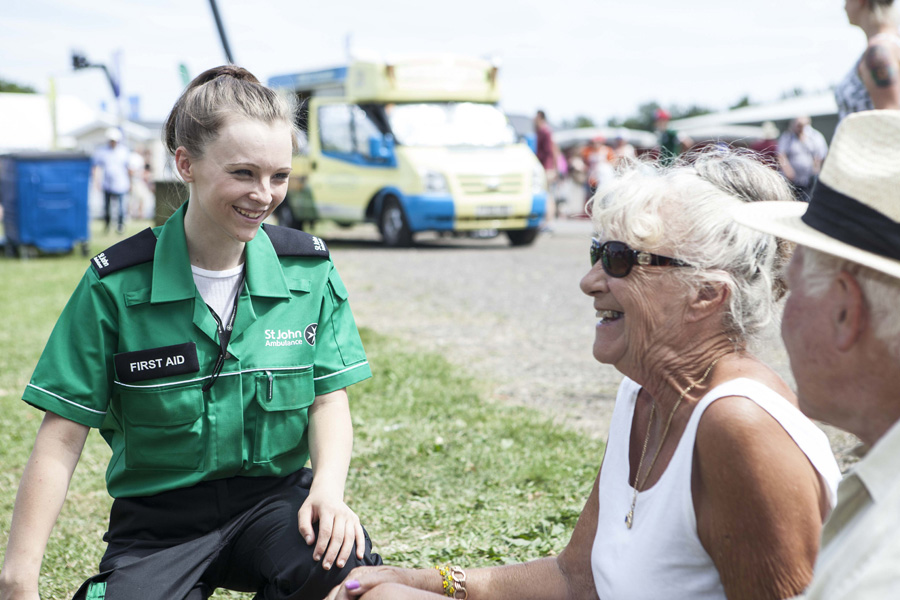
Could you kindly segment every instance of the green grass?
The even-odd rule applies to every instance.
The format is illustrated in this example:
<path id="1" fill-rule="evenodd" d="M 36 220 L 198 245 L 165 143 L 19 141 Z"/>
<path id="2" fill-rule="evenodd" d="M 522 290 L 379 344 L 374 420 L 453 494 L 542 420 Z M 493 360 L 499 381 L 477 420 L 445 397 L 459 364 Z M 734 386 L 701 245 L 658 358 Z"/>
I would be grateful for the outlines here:
<path id="1" fill-rule="evenodd" d="M 350 389 L 356 440 L 346 499 L 362 518 L 378 551 L 389 564 L 421 568 L 450 560 L 468 566 L 492 565 L 554 555 L 565 545 L 591 486 L 602 456 L 602 443 L 552 424 L 544 413 L 492 403 L 486 385 L 465 376 L 439 356 L 411 351 L 403 342 L 369 331 L 362 332 L 375 377 Z M 14 496 L 42 414 L 19 400 L 57 316 L 88 263 L 78 254 L 27 261 L 0 260 L 0 314 L 6 315 L 0 333 L 0 464 L 0 559 L 5 549 Z M 68 598 L 85 578 L 94 572 L 105 547 L 102 540 L 111 501 L 102 482 L 109 451 L 97 432 L 92 432 L 74 477 L 68 498 L 50 541 L 41 573 L 42 598 Z M 91 250 L 97 252 L 119 239 L 96 231 Z M 219 591 L 216 598 L 248 598 L 252 596 Z"/>

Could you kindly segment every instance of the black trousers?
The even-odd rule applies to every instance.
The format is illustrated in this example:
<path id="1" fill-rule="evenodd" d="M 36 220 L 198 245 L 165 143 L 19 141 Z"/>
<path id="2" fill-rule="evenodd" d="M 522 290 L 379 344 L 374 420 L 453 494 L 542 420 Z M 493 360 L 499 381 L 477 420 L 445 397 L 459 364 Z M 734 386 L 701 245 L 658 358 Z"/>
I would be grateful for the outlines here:
<path id="1" fill-rule="evenodd" d="M 380 556 L 371 552 L 371 543 L 366 533 L 365 559 L 359 560 L 354 549 L 345 566 L 326 571 L 312 557 L 314 547 L 306 544 L 299 532 L 297 512 L 308 495 L 313 476 L 308 468 L 283 478 L 234 478 L 208 482 L 150 497 L 116 499 L 111 510 L 109 530 L 103 538 L 109 545 L 100 565 L 100 574 L 85 582 L 73 599 L 143 600 L 206 599 L 218 588 L 255 593 L 258 600 L 312 600 L 322 598 L 356 566 L 382 564 Z"/>
<path id="2" fill-rule="evenodd" d="M 104 191 L 104 220 L 106 229 L 109 230 L 110 225 L 112 218 L 112 201 L 115 200 L 118 206 L 117 225 L 117 230 L 120 234 L 124 228 L 125 205 L 125 194 L 117 194 L 112 192 Z"/>

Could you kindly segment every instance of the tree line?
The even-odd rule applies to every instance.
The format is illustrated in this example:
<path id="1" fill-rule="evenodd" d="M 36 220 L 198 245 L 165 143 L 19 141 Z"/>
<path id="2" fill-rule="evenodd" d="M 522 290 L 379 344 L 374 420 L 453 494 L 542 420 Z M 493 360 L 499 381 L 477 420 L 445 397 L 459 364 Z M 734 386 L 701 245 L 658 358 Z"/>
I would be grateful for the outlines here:
<path id="1" fill-rule="evenodd" d="M 606 126 L 613 128 L 625 128 L 638 130 L 653 131 L 655 119 L 654 115 L 657 110 L 664 107 L 657 102 L 651 101 L 639 105 L 635 114 L 625 118 L 615 117 L 608 119 Z M 696 105 L 683 106 L 671 105 L 665 108 L 671 115 L 672 121 L 716 112 L 706 106 Z M 584 115 L 579 115 L 571 120 L 563 120 L 560 125 L 562 129 L 598 127 L 598 125 L 592 118 Z M 748 95 L 745 95 L 727 109 L 732 110 L 749 106 L 754 104 Z M 782 93 L 781 99 L 800 96 L 808 93 L 801 88 L 797 87 Z"/>

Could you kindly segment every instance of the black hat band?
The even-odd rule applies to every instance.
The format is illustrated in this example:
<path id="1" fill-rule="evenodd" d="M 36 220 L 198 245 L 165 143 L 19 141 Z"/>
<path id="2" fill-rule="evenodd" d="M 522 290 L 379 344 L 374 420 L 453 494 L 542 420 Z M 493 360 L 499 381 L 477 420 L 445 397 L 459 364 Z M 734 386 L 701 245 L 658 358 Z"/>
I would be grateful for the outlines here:
<path id="1" fill-rule="evenodd" d="M 801 220 L 811 227 L 837 240 L 866 251 L 891 259 L 900 260 L 900 223 L 894 221 L 882 213 L 836 190 L 819 180 L 815 186 L 809 206 Z M 896 191 L 900 197 L 900 190 Z"/>

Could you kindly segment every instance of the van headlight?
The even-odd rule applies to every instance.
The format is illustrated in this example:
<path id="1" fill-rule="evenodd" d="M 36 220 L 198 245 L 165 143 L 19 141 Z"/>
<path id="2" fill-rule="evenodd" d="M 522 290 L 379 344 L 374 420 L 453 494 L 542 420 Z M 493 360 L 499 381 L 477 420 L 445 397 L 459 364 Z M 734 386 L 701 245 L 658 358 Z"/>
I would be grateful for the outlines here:
<path id="1" fill-rule="evenodd" d="M 532 193 L 535 195 L 544 193 L 547 191 L 546 180 L 546 174 L 541 164 L 536 162 L 533 167 L 532 182 Z"/>
<path id="2" fill-rule="evenodd" d="M 424 190 L 426 194 L 445 194 L 449 193 L 449 186 L 446 178 L 441 172 L 430 170 L 423 170 L 421 174 L 423 182 Z"/>

